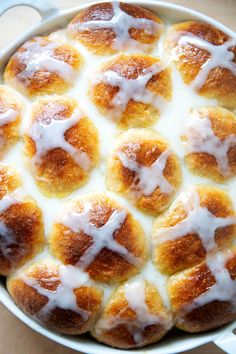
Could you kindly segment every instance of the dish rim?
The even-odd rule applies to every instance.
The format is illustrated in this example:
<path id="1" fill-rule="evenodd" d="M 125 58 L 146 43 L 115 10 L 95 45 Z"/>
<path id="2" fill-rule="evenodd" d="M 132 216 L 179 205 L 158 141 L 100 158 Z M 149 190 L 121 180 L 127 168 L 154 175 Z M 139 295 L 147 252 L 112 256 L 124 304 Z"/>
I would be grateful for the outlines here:
<path id="1" fill-rule="evenodd" d="M 18 37 L 8 46 L 0 51 L 0 79 L 2 82 L 2 74 L 7 61 L 16 49 L 20 45 L 26 40 L 35 35 L 40 35 L 56 29 L 62 28 L 65 23 L 77 13 L 91 5 L 96 3 L 109 1 L 108 0 L 88 1 L 74 7 L 61 11 L 54 5 L 53 0 L 48 1 L 40 0 L 9 0 L 4 4 L 0 5 L 0 16 L 9 9 L 13 7 L 23 5 L 32 7 L 40 13 L 42 17 L 42 21 L 35 26 Z M 3 282 L 0 282 L 0 301 L 7 309 L 28 326 L 42 335 L 54 341 L 72 349 L 78 351 L 91 354 L 116 354 L 127 353 L 127 351 L 109 347 L 92 339 L 84 339 L 80 342 L 81 336 L 72 337 L 56 333 L 44 327 L 24 313 L 16 306 L 9 295 Z M 161 342 L 144 348 L 132 350 L 132 353 L 147 354 L 154 353 L 158 345 L 158 350 L 159 354 L 169 354 L 173 353 L 173 347 L 175 353 L 179 353 L 185 350 L 191 349 L 209 342 L 214 341 L 217 346 L 231 354 L 236 346 L 236 337 L 232 332 L 236 325 L 236 321 L 213 331 L 194 335 L 182 333 L 182 337 L 188 339 L 181 343 L 176 342 L 175 337 L 168 338 L 168 334 Z M 154 0 L 124 0 L 124 2 L 145 7 L 146 9 L 155 8 L 155 12 L 158 14 L 169 10 L 176 13 L 177 17 L 183 17 L 187 20 L 195 19 L 209 23 L 231 36 L 235 36 L 235 32 L 226 26 L 206 15 L 199 12 L 183 6 L 162 1 Z M 178 348 L 174 347 L 178 343 Z M 166 339 L 169 344 L 165 343 Z M 168 15 L 166 18 L 172 16 Z M 162 18 L 166 16 L 159 16 Z M 77 341 L 73 340 L 75 337 Z"/>

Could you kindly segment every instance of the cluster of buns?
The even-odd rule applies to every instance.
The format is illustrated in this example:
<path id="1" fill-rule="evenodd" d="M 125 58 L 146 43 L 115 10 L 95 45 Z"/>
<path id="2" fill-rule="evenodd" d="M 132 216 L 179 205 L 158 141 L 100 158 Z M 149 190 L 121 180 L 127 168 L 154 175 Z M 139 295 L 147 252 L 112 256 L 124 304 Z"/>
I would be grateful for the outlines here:
<path id="1" fill-rule="evenodd" d="M 61 37 L 54 34 L 30 39 L 20 47 L 10 59 L 4 73 L 5 85 L 0 86 L 0 156 L 3 160 L 16 143 L 23 140 L 24 148 L 22 160 L 33 179 L 38 192 L 47 198 L 58 200 L 63 204 L 48 233 L 44 226 L 44 214 L 36 200 L 22 192 L 22 178 L 14 167 L 4 163 L 0 163 L 0 274 L 7 277 L 7 288 L 14 301 L 23 311 L 48 328 L 64 334 L 77 335 L 88 332 L 99 341 L 113 347 L 128 349 L 147 345 L 158 341 L 174 326 L 189 332 L 200 332 L 216 328 L 236 319 L 236 250 L 234 243 L 236 232 L 236 217 L 231 196 L 223 187 L 234 180 L 236 173 L 236 118 L 232 110 L 236 108 L 236 40 L 207 23 L 192 21 L 166 26 L 156 14 L 133 4 L 104 2 L 93 5 L 80 12 L 72 19 Z M 184 152 L 182 157 L 172 146 L 172 140 L 158 132 L 158 122 L 169 117 L 162 117 L 165 107 L 171 104 L 174 92 L 173 73 L 176 68 L 186 85 L 198 95 L 215 101 L 203 107 L 194 107 L 185 117 L 185 125 L 177 138 Z M 94 109 L 87 112 L 84 102 L 69 94 L 77 79 L 79 85 L 86 57 L 91 57 L 95 70 L 88 80 L 87 98 Z M 99 134 L 99 119 L 93 119 L 97 112 L 116 133 L 116 139 L 101 157 L 101 141 L 107 137 Z M 105 192 L 100 184 L 96 193 L 83 193 L 83 188 L 92 184 L 99 172 L 105 182 Z M 199 176 L 199 183 L 187 188 L 186 175 Z M 158 57 L 154 53 L 164 33 L 163 54 Z M 149 233 L 138 218 L 140 214 L 153 228 Z M 104 157 L 107 166 L 104 172 Z"/>

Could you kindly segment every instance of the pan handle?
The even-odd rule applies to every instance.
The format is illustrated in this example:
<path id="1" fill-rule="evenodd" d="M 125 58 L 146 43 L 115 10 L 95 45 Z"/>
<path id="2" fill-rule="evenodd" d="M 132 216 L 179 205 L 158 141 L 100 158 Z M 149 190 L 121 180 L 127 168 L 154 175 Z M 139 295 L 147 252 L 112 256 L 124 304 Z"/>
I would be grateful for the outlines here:
<path id="1" fill-rule="evenodd" d="M 235 354 L 236 352 L 236 335 L 232 332 L 231 331 L 217 338 L 214 342 L 218 347 L 228 354 Z"/>
<path id="2" fill-rule="evenodd" d="M 22 5 L 28 6 L 33 8 L 40 13 L 42 20 L 44 20 L 51 17 L 59 11 L 58 7 L 55 5 L 54 0 L 3 0 L 5 1 L 0 1 L 0 16 L 6 12 L 10 8 Z"/>

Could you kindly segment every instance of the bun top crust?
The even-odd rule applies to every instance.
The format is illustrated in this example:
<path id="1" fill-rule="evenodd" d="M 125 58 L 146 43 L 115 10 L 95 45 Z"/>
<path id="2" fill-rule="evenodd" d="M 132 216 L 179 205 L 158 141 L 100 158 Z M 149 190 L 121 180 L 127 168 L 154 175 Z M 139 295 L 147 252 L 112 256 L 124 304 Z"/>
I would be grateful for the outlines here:
<path id="1" fill-rule="evenodd" d="M 0 85 L 0 127 L 1 131 L 0 142 L 0 157 L 1 159 L 10 148 L 12 146 L 18 142 L 20 133 L 19 132 L 20 124 L 24 111 L 24 103 L 20 98 L 15 92 L 5 85 Z"/>
<path id="2" fill-rule="evenodd" d="M 68 26 L 68 32 L 71 37 L 79 41 L 90 51 L 97 54 L 102 55 L 110 54 L 119 51 L 130 49 L 151 50 L 156 42 L 159 38 L 162 31 L 161 20 L 151 12 L 141 7 L 129 4 L 121 3 L 114 1 L 95 4 L 82 11 L 74 17 Z"/>
<path id="3" fill-rule="evenodd" d="M 185 133 L 182 137 L 186 152 L 186 162 L 188 167 L 193 173 L 216 180 L 218 182 L 222 182 L 234 176 L 236 171 L 235 149 L 236 137 L 236 116 L 230 111 L 219 106 L 217 107 L 203 107 L 198 110 L 192 110 L 189 120 L 186 125 Z"/>
<path id="4" fill-rule="evenodd" d="M 178 159 L 172 151 L 167 142 L 159 134 L 154 131 L 145 129 L 132 129 L 120 136 L 114 149 L 108 158 L 106 177 L 107 186 L 109 190 L 122 193 L 128 198 L 134 201 L 135 205 L 146 212 L 156 215 L 162 212 L 166 209 L 173 197 L 181 182 L 181 172 Z"/>
<path id="5" fill-rule="evenodd" d="M 172 319 L 171 314 L 164 306 L 161 298 L 155 287 L 151 284 L 147 282 L 140 282 L 136 281 L 131 283 L 132 284 L 127 283 L 122 286 L 113 294 L 103 312 L 101 317 L 97 323 L 93 332 L 95 337 L 99 340 L 104 341 L 108 344 L 122 348 L 142 347 L 143 346 L 151 343 L 156 340 L 161 339 L 164 335 L 172 326 Z M 137 294 L 139 294 L 139 298 L 137 298 Z"/>
<path id="6" fill-rule="evenodd" d="M 55 96 L 48 98 L 43 98 L 35 102 L 32 111 L 32 119 L 25 135 L 25 150 L 33 173 L 36 179 L 38 185 L 42 192 L 49 196 L 63 197 L 69 194 L 80 186 L 85 183 L 89 172 L 98 160 L 98 140 L 97 131 L 93 124 L 81 111 L 76 100 L 62 96 Z"/>
<path id="7" fill-rule="evenodd" d="M 59 331 L 62 333 L 74 335 L 83 333 L 89 330 L 93 323 L 98 312 L 101 303 L 102 293 L 98 288 L 84 285 L 88 278 L 74 267 L 67 267 L 57 264 L 57 262 L 45 259 L 37 262 L 24 269 L 21 274 L 14 275 L 8 279 L 7 287 L 19 307 L 23 308 L 24 311 L 38 320 L 53 330 Z M 76 284 L 71 283 L 71 277 L 77 277 Z"/>
<path id="8" fill-rule="evenodd" d="M 64 93 L 72 84 L 82 63 L 82 58 L 78 51 L 70 45 L 51 41 L 48 37 L 34 37 L 22 45 L 11 58 L 5 70 L 4 77 L 6 83 L 13 86 L 27 95 L 30 96 L 42 95 L 54 93 Z"/>
<path id="9" fill-rule="evenodd" d="M 191 85 L 199 94 L 209 98 L 216 99 L 219 103 L 228 108 L 232 109 L 236 107 L 236 83 L 235 79 L 236 75 L 236 42 L 235 38 L 231 38 L 227 35 L 214 27 L 206 23 L 194 21 L 189 21 L 174 25 L 170 29 L 166 42 L 167 47 L 172 50 L 173 55 L 172 58 L 181 74 L 184 82 Z"/>
<path id="10" fill-rule="evenodd" d="M 154 259 L 158 267 L 165 273 L 172 274 L 198 263 L 206 257 L 206 253 L 212 251 L 216 246 L 220 249 L 228 247 L 232 240 L 235 234 L 235 213 L 233 209 L 232 203 L 227 194 L 222 190 L 212 186 L 200 185 L 184 193 L 180 196 L 169 210 L 165 216 L 157 220 L 154 226 L 153 240 L 154 244 Z M 211 231 L 209 228 L 207 223 L 211 223 Z M 206 231 L 204 228 L 206 224 Z"/>
<path id="11" fill-rule="evenodd" d="M 161 107 L 171 99 L 172 94 L 172 90 L 170 74 L 170 70 L 163 65 L 158 58 L 153 57 L 146 55 L 127 55 L 121 54 L 111 59 L 107 62 L 105 62 L 97 73 L 95 79 L 91 80 L 90 91 L 90 95 L 94 103 L 101 112 L 110 119 L 115 121 L 123 127 L 145 127 L 154 124 L 160 114 Z"/>
<path id="12" fill-rule="evenodd" d="M 147 256 L 146 240 L 142 229 L 138 222 L 133 218 L 131 214 L 117 203 L 105 195 L 96 194 L 85 195 L 74 201 L 62 212 L 57 224 L 55 224 L 50 238 L 50 245 L 52 253 L 64 263 L 69 264 L 76 265 L 87 271 L 92 279 L 106 283 L 122 281 L 137 273 L 143 265 Z"/>
<path id="13" fill-rule="evenodd" d="M 7 277 L 6 283 L 9 294 L 20 309 L 46 327 L 61 334 L 76 335 L 88 333 L 97 340 L 112 347 L 124 349 L 138 348 L 158 342 L 173 326 L 192 333 L 210 330 L 236 320 L 236 251 L 235 246 L 236 224 L 236 194 L 235 183 L 236 161 L 236 127 L 235 123 L 236 81 L 236 39 L 209 24 L 197 21 L 177 23 L 162 21 L 157 14 L 134 4 L 114 1 L 98 3 L 86 7 L 66 24 L 66 28 L 28 39 L 10 58 L 4 73 L 4 82 L 0 89 L 0 274 Z"/>
<path id="14" fill-rule="evenodd" d="M 177 320 L 177 326 L 182 329 L 192 332 L 200 332 L 209 330 L 211 328 L 217 328 L 235 319 L 235 299 L 234 295 L 235 291 L 236 267 L 236 256 L 235 249 L 230 252 L 219 253 L 209 258 L 206 263 L 202 263 L 197 266 L 175 275 L 168 280 L 168 290 L 173 308 L 174 314 Z M 222 283 L 225 286 L 222 288 Z"/>
<path id="15" fill-rule="evenodd" d="M 42 217 L 42 213 L 36 202 L 31 198 L 20 194 L 17 189 L 21 186 L 21 180 L 17 172 L 13 167 L 5 165 L 0 165 L 0 178 L 1 182 L 0 197 L 0 271 L 1 274 L 6 276 L 18 268 L 27 261 L 31 259 L 42 250 L 44 242 L 44 231 Z"/>

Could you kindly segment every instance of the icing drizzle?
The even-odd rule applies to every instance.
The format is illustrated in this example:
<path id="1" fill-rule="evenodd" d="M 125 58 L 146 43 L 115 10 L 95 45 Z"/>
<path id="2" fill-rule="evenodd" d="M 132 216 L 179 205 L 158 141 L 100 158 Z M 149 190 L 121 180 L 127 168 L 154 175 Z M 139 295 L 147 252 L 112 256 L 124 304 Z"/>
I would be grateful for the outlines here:
<path id="1" fill-rule="evenodd" d="M 164 320 L 161 316 L 155 315 L 150 312 L 146 303 L 145 296 L 145 283 L 136 281 L 130 284 L 126 283 L 124 287 L 125 292 L 125 296 L 129 306 L 136 314 L 135 323 L 131 323 L 127 325 L 128 330 L 133 336 L 135 343 L 141 343 L 143 339 L 143 332 L 147 326 L 159 324 L 165 326 L 163 327 L 169 328 L 170 324 L 169 321 Z"/>
<path id="2" fill-rule="evenodd" d="M 76 233 L 83 232 L 89 236 L 93 239 L 93 243 L 87 249 L 79 260 L 77 265 L 83 269 L 85 269 L 94 261 L 96 257 L 103 248 L 105 248 L 115 252 L 125 259 L 130 263 L 135 265 L 139 264 L 139 260 L 133 255 L 123 246 L 115 240 L 115 236 L 116 232 L 120 229 L 124 222 L 127 216 L 127 212 L 124 210 L 115 210 L 111 215 L 105 225 L 99 228 L 90 222 L 90 211 L 92 207 L 91 203 L 87 202 L 84 206 L 84 211 L 80 213 L 72 211 L 62 216 L 62 224 L 67 227 L 71 229 L 72 232 Z"/>
<path id="3" fill-rule="evenodd" d="M 26 85 L 29 85 L 31 80 L 33 76 L 37 71 L 42 70 L 55 73 L 62 78 L 67 82 L 73 81 L 74 77 L 74 70 L 71 65 L 65 62 L 54 57 L 54 50 L 60 47 L 60 44 L 54 43 L 45 44 L 41 37 L 35 37 L 33 42 L 29 41 L 25 43 L 22 47 L 25 51 L 18 52 L 14 55 L 25 67 L 23 71 L 22 71 L 17 74 L 17 78 L 24 81 Z"/>
<path id="4" fill-rule="evenodd" d="M 96 81 L 96 83 L 102 82 L 108 84 L 113 87 L 118 87 L 119 91 L 116 93 L 111 102 L 113 107 L 110 109 L 113 117 L 117 118 L 125 111 L 126 107 L 130 100 L 137 102 L 141 102 L 145 104 L 150 104 L 157 108 L 162 104 L 164 100 L 161 96 L 157 96 L 149 90 L 146 86 L 151 78 L 155 75 L 159 73 L 164 70 L 160 63 L 156 63 L 151 66 L 142 70 L 142 74 L 138 75 L 137 79 L 129 79 L 112 70 L 106 71 L 100 74 Z"/>
<path id="5" fill-rule="evenodd" d="M 188 216 L 174 226 L 163 228 L 159 228 L 157 232 L 154 236 L 154 243 L 161 244 L 167 241 L 172 241 L 179 238 L 183 237 L 189 234 L 197 234 L 201 241 L 202 245 L 207 252 L 213 251 L 216 248 L 215 237 L 216 230 L 236 223 L 236 217 L 230 216 L 225 218 L 217 217 L 213 214 L 205 207 L 201 207 L 198 192 L 192 188 L 189 192 L 182 195 L 180 199 Z"/>
<path id="6" fill-rule="evenodd" d="M 161 192 L 166 194 L 170 194 L 173 189 L 172 185 L 170 184 L 163 174 L 166 164 L 167 160 L 171 153 L 169 149 L 164 150 L 160 155 L 153 164 L 149 166 L 145 166 L 140 164 L 132 158 L 124 151 L 118 151 L 117 155 L 123 166 L 131 171 L 135 172 L 136 175 L 132 185 L 132 189 L 139 191 L 137 192 L 142 192 L 145 196 L 149 196 L 155 191 L 158 186 Z M 134 144 L 135 150 L 139 147 Z"/>
<path id="7" fill-rule="evenodd" d="M 216 230 L 236 223 L 236 218 L 232 216 L 232 217 L 221 218 L 214 215 L 206 208 L 200 206 L 199 195 L 195 189 L 191 189 L 190 192 L 182 196 L 182 202 L 187 215 L 185 219 L 181 221 L 173 227 L 163 228 L 159 229 L 154 238 L 154 242 L 160 244 L 169 240 L 173 240 L 191 233 L 198 235 L 204 248 L 207 253 L 206 258 L 206 264 L 215 279 L 215 284 L 209 288 L 204 292 L 187 304 L 185 304 L 182 310 L 183 314 L 188 313 L 215 300 L 222 301 L 228 301 L 235 302 L 236 290 L 236 281 L 232 280 L 228 271 L 225 266 L 232 253 L 229 251 L 225 253 L 218 251 L 215 239 Z"/>
<path id="8" fill-rule="evenodd" d="M 36 165 L 40 165 L 42 156 L 46 154 L 49 151 L 58 148 L 60 148 L 68 153 L 80 167 L 87 171 L 90 166 L 90 160 L 86 152 L 84 152 L 74 147 L 68 142 L 66 141 L 65 136 L 66 131 L 78 123 L 81 117 L 81 114 L 77 108 L 68 119 L 50 119 L 48 122 L 44 123 L 37 120 L 33 123 L 29 130 L 28 134 L 32 138 L 36 145 L 36 153 L 33 159 L 33 163 Z M 59 106 L 59 110 L 61 109 Z M 54 115 L 56 116 L 56 112 Z"/>
<path id="9" fill-rule="evenodd" d="M 189 122 L 187 126 L 186 135 L 188 139 L 184 144 L 188 153 L 206 153 L 214 156 L 218 165 L 219 170 L 222 175 L 226 177 L 230 175 L 231 171 L 227 154 L 230 148 L 231 147 L 236 145 L 236 136 L 232 134 L 228 136 L 222 140 L 215 135 L 211 125 L 211 120 L 206 117 L 201 117 L 197 111 L 194 111 Z"/>
<path id="10" fill-rule="evenodd" d="M 84 321 L 88 320 L 90 313 L 89 311 L 82 309 L 78 307 L 74 289 L 80 288 L 82 286 L 89 280 L 88 275 L 76 267 L 69 265 L 60 265 L 58 271 L 58 277 L 51 278 L 47 281 L 52 282 L 56 282 L 60 281 L 59 285 L 52 291 L 44 288 L 40 284 L 36 279 L 28 276 L 24 273 L 21 277 L 24 282 L 28 285 L 35 289 L 38 293 L 44 296 L 48 299 L 47 303 L 36 313 L 39 318 L 44 318 L 50 316 L 53 310 L 56 308 L 73 311 L 74 312 L 81 316 Z"/>
<path id="11" fill-rule="evenodd" d="M 119 325 L 125 325 L 127 329 L 132 336 L 136 344 L 141 344 L 143 341 L 143 332 L 147 326 L 156 325 L 161 325 L 168 329 L 170 328 L 172 324 L 170 319 L 166 319 L 158 315 L 151 313 L 146 303 L 145 296 L 145 281 L 134 281 L 131 283 L 126 283 L 124 286 L 124 294 L 128 304 L 128 307 L 134 311 L 137 316 L 133 319 L 122 319 L 118 315 L 114 317 L 108 316 L 110 317 L 103 318 L 98 321 L 96 331 L 99 333 L 105 330 L 117 327 Z"/>
<path id="12" fill-rule="evenodd" d="M 211 70 L 218 67 L 224 68 L 230 70 L 236 77 L 236 63 L 233 62 L 234 58 L 234 53 L 230 49 L 236 45 L 236 39 L 234 38 L 228 40 L 220 45 L 214 45 L 207 41 L 199 37 L 189 33 L 182 35 L 177 43 L 181 46 L 190 45 L 205 50 L 210 54 L 210 58 L 202 65 L 200 71 L 194 79 L 191 84 L 194 89 L 200 90 L 207 80 L 208 77 Z"/>
<path id="13" fill-rule="evenodd" d="M 215 284 L 211 286 L 208 290 L 201 294 L 197 297 L 190 303 L 186 305 L 183 312 L 186 313 L 193 311 L 195 309 L 205 305 L 213 301 L 222 301 L 231 302 L 234 308 L 233 310 L 236 311 L 236 281 L 231 278 L 229 272 L 226 267 L 226 264 L 232 254 L 233 253 L 229 252 L 225 254 L 221 252 L 216 252 L 218 253 L 208 255 L 206 261 L 208 268 L 211 272 L 215 279 Z"/>
<path id="14" fill-rule="evenodd" d="M 161 25 L 151 20 L 143 18 L 135 18 L 131 16 L 121 9 L 118 1 L 111 2 L 113 10 L 113 17 L 109 20 L 94 20 L 88 21 L 84 23 L 78 22 L 70 25 L 72 32 L 77 30 L 84 31 L 90 29 L 98 30 L 99 29 L 112 29 L 116 36 L 113 42 L 112 47 L 117 50 L 122 50 L 128 48 L 139 49 L 139 47 L 143 48 L 147 47 L 149 48 L 151 46 L 140 43 L 130 37 L 130 29 L 139 29 L 144 31 L 148 35 L 155 35 L 159 29 Z"/>

